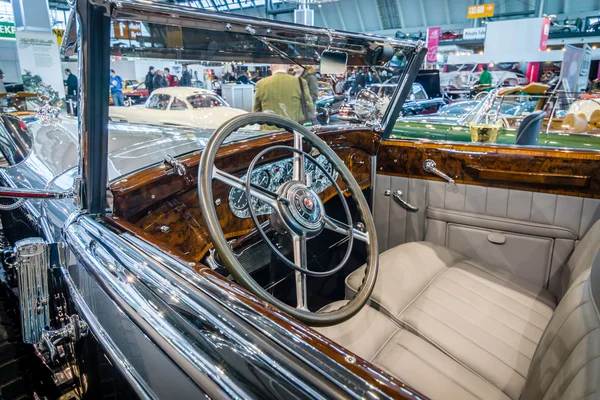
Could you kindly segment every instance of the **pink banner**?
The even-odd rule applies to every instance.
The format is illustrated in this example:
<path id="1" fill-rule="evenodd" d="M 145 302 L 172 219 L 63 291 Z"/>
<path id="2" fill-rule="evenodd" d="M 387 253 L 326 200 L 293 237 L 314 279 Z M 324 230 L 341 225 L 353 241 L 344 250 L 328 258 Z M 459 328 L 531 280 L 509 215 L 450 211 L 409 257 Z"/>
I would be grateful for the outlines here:
<path id="1" fill-rule="evenodd" d="M 437 62 L 438 46 L 441 34 L 441 27 L 435 28 L 428 28 L 427 35 L 427 43 L 428 51 L 426 61 L 432 63 Z"/>
<path id="2" fill-rule="evenodd" d="M 550 21 L 548 18 L 544 18 L 542 32 L 541 31 L 540 51 L 546 51 L 550 28 Z"/>

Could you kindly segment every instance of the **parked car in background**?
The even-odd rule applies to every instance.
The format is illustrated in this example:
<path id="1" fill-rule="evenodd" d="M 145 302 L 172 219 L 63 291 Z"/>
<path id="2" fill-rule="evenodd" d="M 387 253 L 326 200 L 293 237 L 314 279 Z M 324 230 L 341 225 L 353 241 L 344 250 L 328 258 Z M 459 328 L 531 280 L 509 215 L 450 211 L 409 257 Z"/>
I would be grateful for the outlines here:
<path id="1" fill-rule="evenodd" d="M 140 81 L 136 80 L 125 80 L 123 84 L 123 91 L 126 92 L 131 91 L 135 89 L 140 85 Z"/>
<path id="2" fill-rule="evenodd" d="M 202 89 L 183 87 L 171 87 L 154 90 L 144 105 L 126 107 L 110 107 L 109 114 L 112 121 L 158 125 L 193 127 L 199 127 L 209 129 L 215 129 L 228 120 L 235 116 L 246 113 L 246 111 L 231 108 L 221 97 L 210 91 Z"/>
<path id="3" fill-rule="evenodd" d="M 458 40 L 463 39 L 463 34 L 450 31 L 445 31 L 447 32 L 443 32 L 441 36 L 441 40 Z"/>
<path id="4" fill-rule="evenodd" d="M 146 87 L 145 83 L 142 82 L 137 85 L 131 90 L 124 93 L 125 101 L 132 105 L 141 104 L 148 99 L 148 91 Z"/>
<path id="5" fill-rule="evenodd" d="M 563 32 L 577 32 L 580 30 L 579 29 L 576 25 L 568 23 L 560 22 L 556 21 L 555 19 L 551 19 L 550 24 L 550 33 Z"/>

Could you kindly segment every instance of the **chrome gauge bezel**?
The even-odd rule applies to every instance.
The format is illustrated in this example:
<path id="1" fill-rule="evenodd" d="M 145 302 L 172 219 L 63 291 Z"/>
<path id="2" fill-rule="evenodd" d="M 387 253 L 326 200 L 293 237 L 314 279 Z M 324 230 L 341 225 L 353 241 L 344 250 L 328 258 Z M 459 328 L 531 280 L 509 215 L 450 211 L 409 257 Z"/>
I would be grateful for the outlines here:
<path id="1" fill-rule="evenodd" d="M 258 183 L 255 179 L 262 174 L 268 174 L 269 178 L 267 189 L 274 192 L 283 184 L 292 180 L 293 166 L 293 158 L 286 158 L 275 162 L 266 164 L 256 168 L 252 173 L 253 179 L 253 183 Z M 332 182 L 321 172 L 319 168 L 310 168 L 313 172 L 311 190 L 318 194 L 332 186 Z M 245 207 L 241 208 L 234 206 L 234 197 L 238 191 L 245 194 L 243 190 L 232 188 L 228 195 L 229 207 L 235 216 L 243 219 L 250 218 L 247 202 Z M 268 215 L 272 213 L 272 208 L 266 204 L 256 199 L 252 199 L 253 206 L 256 215 Z M 331 171 L 331 176 L 337 181 L 339 174 L 322 154 L 314 158 L 326 170 Z M 308 165 L 312 162 L 306 158 L 304 167 L 308 170 Z M 247 173 L 241 177 L 242 181 L 247 179 Z"/>

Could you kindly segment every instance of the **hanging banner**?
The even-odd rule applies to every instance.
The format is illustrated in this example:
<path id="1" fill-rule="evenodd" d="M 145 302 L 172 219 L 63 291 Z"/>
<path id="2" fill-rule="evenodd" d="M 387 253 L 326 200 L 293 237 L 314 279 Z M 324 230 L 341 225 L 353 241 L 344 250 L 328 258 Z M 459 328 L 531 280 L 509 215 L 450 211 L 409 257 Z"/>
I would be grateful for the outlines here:
<path id="1" fill-rule="evenodd" d="M 468 7 L 467 18 L 469 19 L 478 18 L 493 17 L 494 13 L 495 6 L 492 2 L 488 4 L 474 5 Z"/>
<path id="2" fill-rule="evenodd" d="M 544 20 L 542 24 L 542 30 L 540 44 L 540 51 L 545 51 L 547 50 L 547 46 L 550 30 L 550 21 L 548 18 L 544 18 Z"/>
<path id="3" fill-rule="evenodd" d="M 480 27 L 476 28 L 467 28 L 463 30 L 463 40 L 481 40 L 485 39 L 486 33 L 486 27 Z"/>
<path id="4" fill-rule="evenodd" d="M 65 98 L 63 76 L 56 36 L 54 33 L 16 31 L 17 50 L 23 83 L 25 91 L 36 93 L 46 96 L 52 104 Z"/>
<path id="5" fill-rule="evenodd" d="M 427 33 L 427 43 L 428 51 L 426 59 L 426 62 L 433 63 L 437 62 L 438 47 L 441 34 L 441 30 L 440 26 L 435 28 L 428 28 Z"/>
<path id="6" fill-rule="evenodd" d="M 588 44 L 584 44 L 582 55 L 581 67 L 579 76 L 578 85 L 577 91 L 584 91 L 587 89 L 590 71 L 591 67 L 592 55 L 592 49 Z"/>

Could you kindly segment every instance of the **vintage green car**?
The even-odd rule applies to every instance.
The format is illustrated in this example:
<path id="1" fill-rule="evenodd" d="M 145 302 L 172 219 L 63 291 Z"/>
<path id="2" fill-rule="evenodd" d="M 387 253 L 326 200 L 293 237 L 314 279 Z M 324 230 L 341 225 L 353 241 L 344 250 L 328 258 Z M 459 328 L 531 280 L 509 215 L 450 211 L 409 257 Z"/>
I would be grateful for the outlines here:
<path id="1" fill-rule="evenodd" d="M 539 93 L 541 85 L 530 85 L 524 88 L 514 89 L 494 90 L 474 108 L 462 116 L 450 115 L 437 115 L 406 117 L 398 119 L 391 134 L 391 138 L 412 138 L 436 140 L 468 142 L 472 142 L 471 127 L 475 124 L 496 124 L 500 127 L 498 136 L 494 142 L 501 144 L 517 144 L 517 137 L 521 123 L 530 110 L 529 106 L 524 108 L 522 104 L 529 104 L 533 101 L 537 102 L 536 110 L 545 112 L 549 117 L 544 118 L 537 142 L 537 146 L 577 148 L 600 149 L 600 135 L 588 133 L 574 132 L 563 121 L 564 108 L 570 103 L 570 99 L 554 94 Z M 513 112 L 506 112 L 510 105 L 514 108 Z"/>

